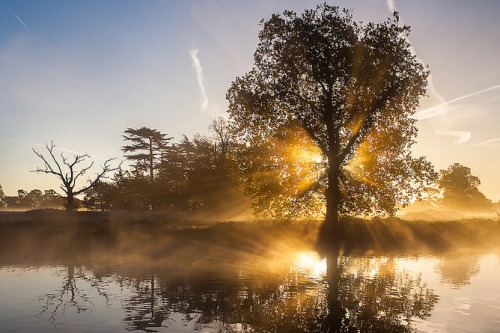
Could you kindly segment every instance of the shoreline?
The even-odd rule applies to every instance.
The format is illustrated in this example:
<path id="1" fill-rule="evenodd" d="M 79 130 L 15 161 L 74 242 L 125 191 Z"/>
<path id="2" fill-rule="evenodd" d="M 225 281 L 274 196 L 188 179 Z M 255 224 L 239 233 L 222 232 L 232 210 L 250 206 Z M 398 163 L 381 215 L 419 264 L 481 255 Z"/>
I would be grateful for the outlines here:
<path id="1" fill-rule="evenodd" d="M 164 214 L 113 212 L 73 212 L 49 210 L 8 213 L 0 212 L 0 265 L 78 261 L 84 262 L 101 261 L 121 261 L 139 264 L 143 261 L 154 260 L 158 263 L 174 260 L 211 260 L 220 256 L 239 258 L 246 256 L 270 256 L 299 251 L 316 251 L 318 247 L 316 242 L 322 221 L 273 221 L 269 220 L 243 221 L 227 221 L 180 220 Z M 500 244 L 500 220 L 476 219 L 440 222 L 406 221 L 395 218 L 365 220 L 355 219 L 343 224 L 342 237 L 337 237 L 341 254 L 346 256 L 369 255 L 446 255 L 452 253 L 468 253 L 478 251 L 497 251 Z"/>

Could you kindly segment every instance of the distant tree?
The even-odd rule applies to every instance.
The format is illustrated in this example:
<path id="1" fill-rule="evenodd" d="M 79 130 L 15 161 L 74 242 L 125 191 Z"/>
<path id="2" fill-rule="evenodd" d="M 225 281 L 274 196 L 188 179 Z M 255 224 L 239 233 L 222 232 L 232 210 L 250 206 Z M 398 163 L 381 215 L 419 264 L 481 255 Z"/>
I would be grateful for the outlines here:
<path id="1" fill-rule="evenodd" d="M 6 206 L 5 200 L 4 202 L 6 196 L 5 195 L 2 187 L 0 184 L 0 208 L 2 208 Z"/>
<path id="2" fill-rule="evenodd" d="M 155 172 L 159 165 L 161 160 L 169 146 L 169 142 L 172 138 L 156 130 L 145 127 L 137 129 L 128 128 L 123 136 L 124 140 L 131 143 L 128 145 L 124 145 L 121 150 L 126 153 L 125 157 L 134 162 L 134 166 L 137 172 L 146 172 L 148 175 L 150 184 L 153 184 Z"/>
<path id="3" fill-rule="evenodd" d="M 45 190 L 43 194 L 41 207 L 44 208 L 55 208 L 62 207 L 64 202 L 63 198 L 54 190 L 52 189 L 48 189 L 50 190 Z"/>
<path id="4" fill-rule="evenodd" d="M 112 205 L 113 195 L 115 192 L 115 187 L 113 184 L 101 181 L 100 181 L 96 183 L 95 182 L 94 186 L 85 191 L 83 201 L 82 203 L 85 208 L 92 210 L 98 210 L 102 211 L 109 210 Z"/>
<path id="5" fill-rule="evenodd" d="M 417 132 L 412 116 L 418 107 L 420 97 L 425 94 L 429 72 L 417 58 L 407 38 L 410 28 L 399 25 L 397 13 L 386 22 L 362 24 L 355 22 L 350 11 L 323 4 L 300 15 L 290 11 L 274 15 L 268 20 L 261 21 L 260 41 L 254 56 L 254 66 L 250 72 L 234 81 L 227 93 L 230 118 L 240 141 L 249 148 L 261 139 L 274 142 L 283 128 L 297 123 L 305 130 L 310 140 L 320 149 L 324 171 L 319 178 L 326 189 L 323 193 L 326 203 L 325 235 L 333 233 L 339 222 L 339 215 L 355 214 L 394 213 L 398 203 L 408 203 L 435 175 L 432 166 L 423 158 L 413 158 L 410 150 Z M 288 176 L 283 165 L 278 165 L 274 177 L 281 178 Z M 291 196 L 282 201 L 296 204 Z M 269 163 L 263 163 L 262 171 L 269 167 Z M 310 191 L 319 191 L 312 186 Z"/>
<path id="6" fill-rule="evenodd" d="M 27 197 L 28 193 L 28 192 L 23 189 L 20 189 L 16 192 L 18 193 L 18 197 L 21 202 Z"/>
<path id="7" fill-rule="evenodd" d="M 7 196 L 4 198 L 5 206 L 11 209 L 14 208 L 21 208 L 18 196 Z"/>
<path id="8" fill-rule="evenodd" d="M 111 197 L 111 205 L 113 209 L 128 210 L 149 210 L 151 207 L 151 200 L 152 196 L 150 192 L 152 186 L 149 182 L 146 176 L 141 173 L 131 173 L 130 171 L 119 168 L 113 177 L 112 181 L 114 188 Z"/>
<path id="9" fill-rule="evenodd" d="M 440 170 L 440 175 L 437 181 L 440 190 L 443 192 L 442 197 L 442 203 L 445 207 L 463 211 L 478 211 L 491 210 L 493 209 L 491 201 L 484 196 L 484 194 L 479 191 L 478 187 L 481 183 L 479 178 L 471 174 L 471 169 L 458 163 L 454 163 L 446 169 Z"/>
<path id="10" fill-rule="evenodd" d="M 54 152 L 55 146 L 53 142 L 50 145 L 46 143 L 46 148 L 49 155 L 48 159 L 41 153 L 37 152 L 33 148 L 33 152 L 44 162 L 44 168 L 38 168 L 32 172 L 51 174 L 56 175 L 63 184 L 59 186 L 65 194 L 66 201 L 68 210 L 73 210 L 77 208 L 76 206 L 79 201 L 74 197 L 80 194 L 91 188 L 102 179 L 106 177 L 106 174 L 118 169 L 118 167 L 113 168 L 110 163 L 114 160 L 113 158 L 105 161 L 101 166 L 101 171 L 95 174 L 94 179 L 88 178 L 88 186 L 79 187 L 76 191 L 77 180 L 91 169 L 94 164 L 93 161 L 86 166 L 79 169 L 76 169 L 91 156 L 87 154 L 78 154 L 69 159 L 65 157 L 61 152 L 60 157 L 60 162 L 56 157 Z"/>
<path id="11" fill-rule="evenodd" d="M 26 199 L 26 206 L 29 206 L 29 208 L 34 209 L 38 208 L 42 205 L 43 197 L 43 193 L 41 190 L 35 189 L 29 192 L 26 196 L 25 201 Z"/>
<path id="12" fill-rule="evenodd" d="M 204 204 L 210 186 L 222 186 L 221 182 L 213 184 L 214 178 L 214 174 L 218 168 L 218 163 L 217 156 L 215 152 L 216 146 L 209 138 L 199 135 L 195 135 L 191 140 L 184 136 L 182 141 L 175 144 L 167 155 L 160 172 L 160 181 L 165 189 L 171 205 L 184 210 L 192 210 L 201 208 Z"/>
<path id="13" fill-rule="evenodd" d="M 216 213 L 232 211 L 234 207 L 242 204 L 243 199 L 233 181 L 229 178 L 227 166 L 232 145 L 231 135 L 224 121 L 220 119 L 213 122 L 210 128 L 214 132 L 214 137 L 196 135 L 191 139 L 184 136 L 181 142 L 175 143 L 166 155 L 166 159 L 162 162 L 158 177 L 159 192 L 165 207 L 181 210 L 201 210 Z"/>
<path id="14" fill-rule="evenodd" d="M 213 134 L 215 138 L 214 141 L 214 150 L 215 154 L 216 164 L 219 169 L 225 169 L 227 160 L 231 150 L 232 146 L 234 146 L 234 135 L 230 127 L 228 122 L 222 117 L 218 117 L 213 120 L 209 127 L 209 129 Z"/>

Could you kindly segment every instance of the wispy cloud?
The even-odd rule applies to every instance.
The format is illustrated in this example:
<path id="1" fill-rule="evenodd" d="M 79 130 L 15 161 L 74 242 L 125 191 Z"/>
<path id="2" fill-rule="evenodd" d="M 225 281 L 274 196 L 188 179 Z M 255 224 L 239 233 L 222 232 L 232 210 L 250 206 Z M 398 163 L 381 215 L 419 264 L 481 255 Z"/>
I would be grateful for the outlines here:
<path id="1" fill-rule="evenodd" d="M 6 138 L 6 140 L 13 142 L 15 142 L 29 145 L 34 146 L 42 147 L 44 148 L 47 146 L 42 144 L 24 141 L 11 138 Z M 77 155 L 84 155 L 84 153 L 68 149 L 57 147 L 59 146 L 54 146 L 54 150 L 71 153 Z M 101 157 L 94 156 L 87 154 L 91 157 L 99 158 Z"/>
<path id="2" fill-rule="evenodd" d="M 446 114 L 449 110 L 449 103 L 471 96 L 468 96 L 453 100 L 447 101 L 438 93 L 434 85 L 432 74 L 430 74 L 428 78 L 428 91 L 429 95 L 432 99 L 437 100 L 438 104 L 419 112 L 412 116 L 418 120 L 425 119 Z M 455 137 L 454 144 L 460 144 L 469 141 L 472 135 L 470 131 L 454 131 L 453 129 L 454 125 L 452 120 L 447 118 L 442 118 L 432 124 L 435 133 L 438 135 Z M 395 0 L 386 0 L 386 4 L 387 8 L 391 14 L 396 10 Z M 417 60 L 423 64 L 425 64 L 423 60 L 417 56 Z M 411 45 L 411 52 L 416 56 L 416 52 Z M 403 23 L 401 16 L 398 20 Z"/>
<path id="3" fill-rule="evenodd" d="M 439 132 L 439 131 L 435 133 L 437 134 L 447 136 L 456 137 L 456 139 L 452 142 L 455 144 L 459 144 L 464 143 L 470 140 L 471 136 L 471 132 L 467 131 L 447 131 Z"/>
<path id="4" fill-rule="evenodd" d="M 496 138 L 487 140 L 477 143 L 470 145 L 473 146 L 485 146 L 500 147 L 500 137 Z"/>
<path id="5" fill-rule="evenodd" d="M 433 106 L 424 110 L 422 110 L 415 114 L 413 117 L 418 120 L 426 119 L 440 115 L 449 111 L 449 108 L 445 107 L 452 103 L 472 97 L 492 90 L 500 88 L 500 84 L 491 87 L 467 94 L 457 98 L 448 101 L 444 101 L 439 104 Z"/>
<path id="6" fill-rule="evenodd" d="M 29 33 L 33 33 L 32 32 L 29 28 L 20 18 L 13 10 L 9 8 L 9 10 L 17 19 Z"/>
<path id="7" fill-rule="evenodd" d="M 194 48 L 189 51 L 189 54 L 192 60 L 192 65 L 195 70 L 197 78 L 197 82 L 200 90 L 201 96 L 201 103 L 200 107 L 202 112 L 206 111 L 208 107 L 208 98 L 206 92 L 205 86 L 204 85 L 203 68 L 201 65 L 200 60 L 198 57 L 198 49 Z"/>
<path id="8" fill-rule="evenodd" d="M 395 5 L 395 1 L 393 0 L 386 0 L 386 4 L 390 12 L 392 13 L 396 10 Z"/>

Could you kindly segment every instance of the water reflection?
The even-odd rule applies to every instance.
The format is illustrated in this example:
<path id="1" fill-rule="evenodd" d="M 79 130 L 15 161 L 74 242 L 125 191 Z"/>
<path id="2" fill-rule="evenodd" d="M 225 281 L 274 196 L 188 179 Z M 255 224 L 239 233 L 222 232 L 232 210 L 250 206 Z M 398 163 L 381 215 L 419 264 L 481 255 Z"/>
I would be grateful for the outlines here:
<path id="1" fill-rule="evenodd" d="M 443 282 L 451 284 L 458 288 L 465 286 L 469 284 L 471 278 L 479 273 L 479 258 L 476 256 L 453 256 L 440 261 L 435 270 L 441 275 L 441 279 Z"/>
<path id="2" fill-rule="evenodd" d="M 340 257 L 333 254 L 321 259 L 311 252 L 301 252 L 282 258 L 269 258 L 249 257 L 239 260 L 190 261 L 180 260 L 167 266 L 149 267 L 145 270 L 127 266 L 117 267 L 106 265 L 68 266 L 60 271 L 62 283 L 61 288 L 40 297 L 41 308 L 38 316 L 57 325 L 58 318 L 70 310 L 77 313 L 91 311 L 97 301 L 106 303 L 108 308 L 122 307 L 122 320 L 126 329 L 153 332 L 176 328 L 181 329 L 220 332 L 252 331 L 265 332 L 408 332 L 413 330 L 412 320 L 429 316 L 439 297 L 418 277 L 397 268 L 393 259 L 385 257 Z"/>
<path id="3" fill-rule="evenodd" d="M 35 316 L 38 318 L 46 318 L 56 326 L 56 318 L 59 314 L 63 314 L 71 310 L 77 313 L 81 313 L 89 311 L 95 306 L 93 299 L 88 293 L 89 287 L 99 295 L 104 300 L 106 304 L 110 303 L 107 285 L 109 282 L 99 279 L 96 275 L 82 267 L 75 267 L 75 265 L 67 265 L 59 270 L 58 274 L 62 279 L 62 283 L 61 288 L 47 294 L 38 297 L 38 301 L 42 306 L 42 310 Z M 88 283 L 82 287 L 79 286 L 84 281 Z"/>

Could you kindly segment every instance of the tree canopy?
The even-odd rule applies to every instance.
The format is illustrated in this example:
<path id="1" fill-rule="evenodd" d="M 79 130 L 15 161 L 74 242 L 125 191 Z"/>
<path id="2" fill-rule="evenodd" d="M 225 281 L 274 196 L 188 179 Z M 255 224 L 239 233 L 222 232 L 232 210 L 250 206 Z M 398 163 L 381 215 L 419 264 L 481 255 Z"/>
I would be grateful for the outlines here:
<path id="1" fill-rule="evenodd" d="M 2 187 L 0 184 L 0 208 L 4 207 L 6 205 L 4 201 L 5 197 L 5 195 Z"/>
<path id="2" fill-rule="evenodd" d="M 440 170 L 440 176 L 436 182 L 440 190 L 443 192 L 441 200 L 444 207 L 464 211 L 477 211 L 492 210 L 491 201 L 485 197 L 483 193 L 479 191 L 478 187 L 481 183 L 479 178 L 471 174 L 471 169 L 458 163 L 454 163 L 446 169 Z"/>
<path id="3" fill-rule="evenodd" d="M 302 128 L 313 145 L 319 148 L 321 159 L 314 158 L 315 162 L 323 164 L 321 177 L 327 212 L 326 224 L 337 225 L 339 214 L 394 213 L 396 204 L 407 202 L 423 188 L 423 184 L 435 176 L 431 165 L 423 158 L 414 158 L 410 150 L 417 133 L 413 116 L 418 106 L 420 97 L 425 94 L 429 71 L 416 57 L 407 38 L 410 28 L 399 24 L 397 15 L 383 22 L 363 24 L 354 21 L 351 11 L 323 4 L 299 15 L 291 11 L 273 15 L 270 19 L 261 21 L 260 40 L 254 55 L 254 66 L 246 75 L 236 78 L 227 92 L 230 118 L 240 141 L 251 148 L 259 141 L 275 142 L 283 128 L 296 124 Z M 285 179 L 290 173 L 278 171 L 277 176 Z M 256 169 L 263 172 L 270 164 L 264 163 Z M 296 204 L 289 197 L 286 202 Z M 285 170 L 282 166 L 272 171 Z M 318 191 L 312 186 L 310 191 Z"/>
<path id="4" fill-rule="evenodd" d="M 156 130 L 145 127 L 142 127 L 137 129 L 127 128 L 125 131 L 123 136 L 124 140 L 131 143 L 122 147 L 122 151 L 126 154 L 125 157 L 134 162 L 134 166 L 137 172 L 146 172 L 151 184 L 154 182 L 154 172 L 158 167 L 161 161 L 163 155 L 169 146 L 169 142 L 172 138 Z"/>

